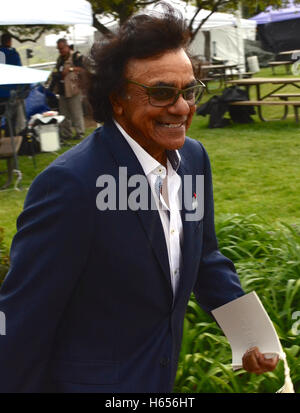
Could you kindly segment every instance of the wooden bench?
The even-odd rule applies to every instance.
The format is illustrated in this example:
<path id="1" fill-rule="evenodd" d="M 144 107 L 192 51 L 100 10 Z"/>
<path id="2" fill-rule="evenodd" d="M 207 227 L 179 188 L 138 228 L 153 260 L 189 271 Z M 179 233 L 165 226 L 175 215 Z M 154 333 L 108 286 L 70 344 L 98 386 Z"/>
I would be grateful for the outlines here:
<path id="1" fill-rule="evenodd" d="M 213 93 L 217 90 L 221 89 L 223 86 L 222 80 L 220 79 L 215 78 L 211 77 L 200 77 L 200 80 L 205 84 L 207 93 Z M 210 88 L 209 83 L 210 82 L 217 82 L 217 87 L 213 88 Z"/>
<path id="2" fill-rule="evenodd" d="M 300 100 L 298 101 L 292 101 L 284 100 L 286 101 L 274 100 L 248 100 L 244 101 L 238 101 L 229 103 L 229 105 L 234 106 L 258 106 L 260 107 L 266 105 L 272 106 L 271 105 L 277 106 L 280 105 L 285 107 L 285 111 L 283 116 L 281 120 L 285 119 L 287 115 L 289 105 L 293 106 L 294 109 L 295 119 L 297 123 L 299 122 L 299 118 L 298 109 L 300 106 Z M 263 121 L 264 120 L 261 115 L 260 113 L 260 117 Z"/>
<path id="3" fill-rule="evenodd" d="M 7 180 L 6 182 L 0 189 L 4 189 L 8 187 L 12 182 L 13 177 L 14 161 L 14 156 L 11 138 L 9 137 L 0 137 L 0 160 L 6 160 L 7 166 L 7 170 L 5 171 L 0 172 L 1 173 L 7 173 Z M 18 152 L 22 142 L 22 136 L 15 136 L 14 139 L 15 150 L 17 154 Z"/>
<path id="4" fill-rule="evenodd" d="M 283 100 L 287 100 L 289 98 L 293 98 L 300 97 L 300 93 L 283 93 L 279 94 L 271 94 L 270 97 L 275 97 Z"/>
<path id="5" fill-rule="evenodd" d="M 286 73 L 289 74 L 291 73 L 290 66 L 291 68 L 291 64 L 293 64 L 293 61 L 273 61 L 268 63 L 269 65 L 272 69 L 272 74 L 275 75 L 275 67 L 280 66 L 285 66 L 286 70 Z"/>
<path id="6" fill-rule="evenodd" d="M 242 74 L 242 78 L 252 78 L 252 76 L 256 73 L 254 72 L 245 72 L 243 73 Z"/>
<path id="7" fill-rule="evenodd" d="M 204 83 L 208 83 L 207 82 L 215 80 L 211 77 L 204 77 L 199 79 Z"/>
<path id="8" fill-rule="evenodd" d="M 238 78 L 240 78 L 240 73 L 227 73 L 229 74 L 216 73 L 211 76 L 215 79 L 221 79 L 226 82 L 226 81 L 231 80 Z"/>

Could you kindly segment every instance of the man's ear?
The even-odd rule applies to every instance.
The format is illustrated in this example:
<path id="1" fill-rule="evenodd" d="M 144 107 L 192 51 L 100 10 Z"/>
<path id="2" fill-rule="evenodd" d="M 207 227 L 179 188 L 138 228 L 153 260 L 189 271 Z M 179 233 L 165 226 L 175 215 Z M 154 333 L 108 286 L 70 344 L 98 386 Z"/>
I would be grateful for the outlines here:
<path id="1" fill-rule="evenodd" d="M 109 98 L 113 109 L 113 112 L 117 115 L 121 116 L 123 113 L 123 109 L 122 100 L 121 96 L 115 93 L 112 93 Z"/>

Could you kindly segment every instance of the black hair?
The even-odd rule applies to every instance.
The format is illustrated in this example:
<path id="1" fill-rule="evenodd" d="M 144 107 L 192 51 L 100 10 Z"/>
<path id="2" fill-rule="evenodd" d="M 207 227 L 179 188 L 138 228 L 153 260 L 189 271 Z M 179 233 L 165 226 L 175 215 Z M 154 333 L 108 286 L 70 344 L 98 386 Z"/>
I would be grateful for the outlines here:
<path id="1" fill-rule="evenodd" d="M 68 46 L 69 46 L 68 43 L 67 39 L 63 38 L 59 38 L 56 42 L 57 44 L 62 43 Z"/>
<path id="2" fill-rule="evenodd" d="M 4 46 L 6 46 L 9 41 L 12 40 L 12 36 L 8 33 L 4 33 L 3 35 L 2 33 L 1 40 L 1 44 Z"/>
<path id="3" fill-rule="evenodd" d="M 132 17 L 121 26 L 116 34 L 105 38 L 101 41 L 93 45 L 89 60 L 90 65 L 87 85 L 88 89 L 87 93 L 93 114 L 94 118 L 98 123 L 112 119 L 112 106 L 109 98 L 112 93 L 120 94 L 124 86 L 124 76 L 126 65 L 130 59 L 143 59 L 148 57 L 157 56 L 171 50 L 177 50 L 181 48 L 186 48 L 188 39 L 188 34 L 182 14 L 169 5 L 163 4 L 163 13 L 150 15 L 144 14 L 138 14 Z"/>

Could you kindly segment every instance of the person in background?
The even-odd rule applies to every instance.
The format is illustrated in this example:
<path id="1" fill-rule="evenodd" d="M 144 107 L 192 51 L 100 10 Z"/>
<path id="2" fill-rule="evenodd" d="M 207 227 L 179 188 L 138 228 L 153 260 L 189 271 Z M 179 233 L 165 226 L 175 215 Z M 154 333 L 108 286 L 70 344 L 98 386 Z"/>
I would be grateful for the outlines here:
<path id="1" fill-rule="evenodd" d="M 16 49 L 12 47 L 12 36 L 7 33 L 3 33 L 1 37 L 1 44 L 0 51 L 5 54 L 5 63 L 11 65 L 22 66 L 22 64 L 20 56 Z"/>
<path id="2" fill-rule="evenodd" d="M 78 52 L 74 52 L 68 44 L 67 40 L 62 38 L 57 41 L 57 48 L 60 54 L 57 60 L 56 66 L 52 74 L 52 79 L 49 88 L 50 90 L 59 95 L 59 110 L 60 114 L 65 116 L 65 120 L 60 124 L 60 134 L 62 140 L 72 139 L 72 125 L 74 126 L 76 133 L 75 139 L 83 139 L 85 130 L 80 77 L 81 73 L 83 70 L 83 56 Z"/>
<path id="3" fill-rule="evenodd" d="M 0 49 L 1 57 L 1 62 L 9 65 L 22 66 L 22 64 L 20 56 L 16 49 L 12 45 L 12 36 L 8 33 L 4 33 L 1 37 L 1 45 Z M 14 135 L 18 134 L 25 128 L 26 124 L 26 119 L 24 109 L 24 103 L 22 97 L 17 97 L 16 104 L 14 107 L 13 113 L 11 114 L 12 122 L 13 133 Z M 0 100 L 4 101 L 11 97 L 11 92 L 17 90 L 17 85 L 1 85 L 0 90 Z M 6 126 L 6 135 L 10 135 L 8 129 Z M 18 89 L 21 91 L 21 88 Z"/>

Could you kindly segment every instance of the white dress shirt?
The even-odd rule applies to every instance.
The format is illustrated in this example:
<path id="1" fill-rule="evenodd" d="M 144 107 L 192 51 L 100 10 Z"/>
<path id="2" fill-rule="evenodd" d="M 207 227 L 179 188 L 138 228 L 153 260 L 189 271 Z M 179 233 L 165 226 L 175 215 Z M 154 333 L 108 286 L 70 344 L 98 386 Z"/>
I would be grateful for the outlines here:
<path id="1" fill-rule="evenodd" d="M 125 131 L 115 120 L 114 122 L 132 149 L 141 165 L 147 178 L 154 197 L 162 224 L 164 232 L 167 248 L 169 261 L 171 282 L 173 291 L 173 297 L 175 297 L 179 281 L 182 256 L 181 247 L 183 240 L 183 229 L 180 208 L 180 197 L 181 179 L 177 172 L 180 162 L 180 156 L 177 150 L 170 152 L 167 162 L 167 169 L 162 165 L 148 153 L 132 138 Z M 159 176 L 162 183 L 161 190 L 158 197 L 155 185 Z"/>

